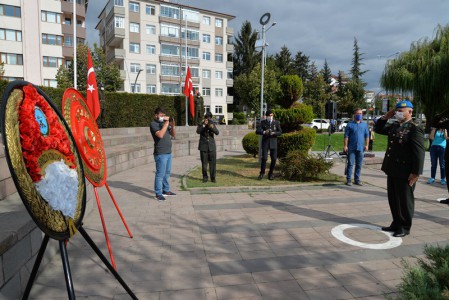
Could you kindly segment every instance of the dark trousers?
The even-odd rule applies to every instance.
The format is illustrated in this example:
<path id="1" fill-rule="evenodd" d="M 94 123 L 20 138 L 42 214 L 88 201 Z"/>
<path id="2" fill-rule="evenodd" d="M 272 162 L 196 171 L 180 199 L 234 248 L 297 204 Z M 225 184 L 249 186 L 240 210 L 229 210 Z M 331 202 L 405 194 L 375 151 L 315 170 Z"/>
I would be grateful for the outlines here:
<path id="1" fill-rule="evenodd" d="M 208 178 L 207 171 L 207 166 L 209 162 L 210 179 L 211 177 L 212 181 L 216 176 L 216 151 L 200 151 L 200 155 L 202 166 L 202 172 L 203 178 Z"/>
<path id="2" fill-rule="evenodd" d="M 396 229 L 402 228 L 409 231 L 412 225 L 412 220 L 414 213 L 414 193 L 415 185 L 409 187 L 408 179 L 404 178 L 398 178 L 387 176 L 387 182 L 388 200 L 393 220 L 390 226 Z"/>
<path id="3" fill-rule="evenodd" d="M 270 165 L 270 169 L 268 174 L 271 175 L 273 174 L 277 159 L 277 148 L 275 149 L 269 149 L 270 153 L 271 162 Z M 262 152 L 261 167 L 260 175 L 261 174 L 265 174 L 267 158 L 268 158 L 268 147 L 264 147 Z"/>
<path id="4" fill-rule="evenodd" d="M 439 160 L 440 169 L 440 173 L 441 179 L 445 179 L 446 178 L 445 167 L 445 160 L 444 158 L 445 148 L 442 147 L 438 145 L 432 145 L 430 149 L 431 167 L 431 178 L 435 179 L 436 175 L 437 165 L 438 167 L 438 162 Z"/>

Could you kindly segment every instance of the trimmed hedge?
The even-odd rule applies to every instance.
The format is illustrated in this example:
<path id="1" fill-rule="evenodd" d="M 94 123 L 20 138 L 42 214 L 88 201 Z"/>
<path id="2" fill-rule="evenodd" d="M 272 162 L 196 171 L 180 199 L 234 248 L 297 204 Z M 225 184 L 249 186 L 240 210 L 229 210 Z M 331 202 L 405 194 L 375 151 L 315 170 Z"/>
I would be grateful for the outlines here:
<path id="1" fill-rule="evenodd" d="M 310 128 L 303 128 L 302 130 L 295 132 L 289 133 L 285 133 L 278 137 L 278 157 L 281 158 L 286 157 L 287 153 L 291 151 L 298 150 L 302 152 L 307 153 L 311 149 L 313 145 L 315 140 L 316 134 L 314 130 Z"/>
<path id="2" fill-rule="evenodd" d="M 259 147 L 259 136 L 254 132 L 250 132 L 243 137 L 242 141 L 242 145 L 244 149 L 248 154 L 253 155 L 253 157 L 256 157 L 258 155 Z"/>
<path id="3" fill-rule="evenodd" d="M 308 180 L 315 179 L 321 174 L 329 171 L 333 164 L 333 161 L 328 161 L 323 157 L 320 156 L 316 157 L 300 150 L 294 150 L 289 152 L 285 158 L 281 159 L 280 167 L 280 171 L 283 178 L 294 181 L 300 181 L 300 182 Z"/>
<path id="4" fill-rule="evenodd" d="M 299 130 L 302 128 L 301 124 L 305 124 L 311 122 L 313 118 L 313 111 L 311 106 L 303 104 L 299 104 L 297 107 L 288 109 L 274 109 L 273 112 L 275 119 L 279 120 L 282 128 L 283 132 L 291 132 Z"/>

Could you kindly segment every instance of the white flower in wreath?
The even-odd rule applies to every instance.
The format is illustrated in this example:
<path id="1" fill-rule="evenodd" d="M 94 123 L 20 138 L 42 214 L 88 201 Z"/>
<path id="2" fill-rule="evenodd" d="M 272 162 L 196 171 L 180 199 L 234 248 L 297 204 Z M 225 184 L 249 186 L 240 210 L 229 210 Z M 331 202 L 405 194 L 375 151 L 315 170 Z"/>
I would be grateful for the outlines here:
<path id="1" fill-rule="evenodd" d="M 70 168 L 62 160 L 49 164 L 45 169 L 45 175 L 39 182 L 35 183 L 37 190 L 48 203 L 53 210 L 59 210 L 66 217 L 74 218 L 77 205 L 78 183 L 78 175 L 76 171 Z"/>

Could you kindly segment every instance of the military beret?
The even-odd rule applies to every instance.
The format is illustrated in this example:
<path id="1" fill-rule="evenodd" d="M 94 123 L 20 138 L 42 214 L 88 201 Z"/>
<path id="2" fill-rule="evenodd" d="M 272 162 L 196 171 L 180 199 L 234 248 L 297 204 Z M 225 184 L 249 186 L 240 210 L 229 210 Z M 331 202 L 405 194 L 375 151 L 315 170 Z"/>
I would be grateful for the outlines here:
<path id="1" fill-rule="evenodd" d="M 407 100 L 403 100 L 397 103 L 395 108 L 413 108 L 413 104 L 409 101 Z"/>

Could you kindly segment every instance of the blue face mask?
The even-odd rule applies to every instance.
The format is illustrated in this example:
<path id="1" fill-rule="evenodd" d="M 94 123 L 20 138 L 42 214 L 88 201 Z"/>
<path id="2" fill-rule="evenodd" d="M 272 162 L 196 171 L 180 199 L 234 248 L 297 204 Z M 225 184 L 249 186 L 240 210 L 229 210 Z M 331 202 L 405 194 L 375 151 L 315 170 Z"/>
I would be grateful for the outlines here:
<path id="1" fill-rule="evenodd" d="M 357 121 L 361 121 L 362 119 L 362 115 L 355 115 L 355 120 Z"/>

